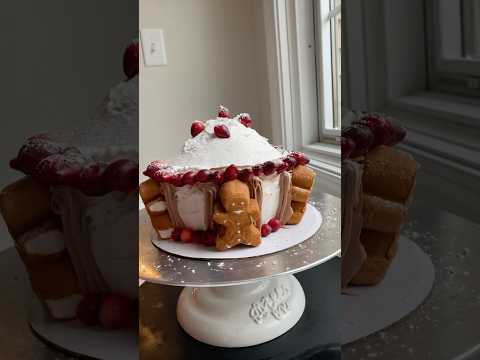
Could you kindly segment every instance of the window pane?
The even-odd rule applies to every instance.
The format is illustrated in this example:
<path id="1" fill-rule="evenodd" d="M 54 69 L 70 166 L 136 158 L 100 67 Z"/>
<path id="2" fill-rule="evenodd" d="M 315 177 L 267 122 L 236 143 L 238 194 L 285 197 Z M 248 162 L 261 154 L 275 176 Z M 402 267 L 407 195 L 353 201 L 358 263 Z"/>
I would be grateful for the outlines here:
<path id="1" fill-rule="evenodd" d="M 333 129 L 340 129 L 341 125 L 340 123 L 341 117 L 341 10 L 341 0 L 331 0 L 332 5 L 331 9 L 334 15 L 330 18 L 332 53 L 332 67 L 333 75 L 332 73 L 333 93 L 333 103 L 334 114 Z"/>

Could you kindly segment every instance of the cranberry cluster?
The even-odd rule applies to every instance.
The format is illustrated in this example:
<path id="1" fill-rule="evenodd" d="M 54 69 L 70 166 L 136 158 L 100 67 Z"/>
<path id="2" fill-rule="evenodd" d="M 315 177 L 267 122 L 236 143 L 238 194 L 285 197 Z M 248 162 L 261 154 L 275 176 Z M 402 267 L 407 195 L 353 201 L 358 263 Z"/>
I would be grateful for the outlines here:
<path id="1" fill-rule="evenodd" d="M 402 141 L 406 135 L 406 129 L 400 124 L 379 114 L 373 113 L 363 113 L 361 117 L 353 122 L 351 126 L 343 128 L 341 134 L 341 144 L 342 160 L 356 157 L 364 155 L 373 149 L 381 145 L 385 145 L 392 146 Z"/>
<path id="2" fill-rule="evenodd" d="M 188 243 L 194 243 L 201 244 L 207 246 L 215 246 L 216 242 L 217 234 L 217 230 L 213 229 L 205 231 L 195 231 L 187 228 L 183 229 L 179 228 L 175 228 L 172 232 L 171 238 L 175 241 L 179 242 Z"/>
<path id="3" fill-rule="evenodd" d="M 113 191 L 130 192 L 138 187 L 138 163 L 128 159 L 120 159 L 109 164 L 97 162 L 93 162 L 80 153 L 78 149 L 58 144 L 52 141 L 47 137 L 42 135 L 29 138 L 20 150 L 16 158 L 10 161 L 10 167 L 23 172 L 48 185 L 65 185 L 74 187 L 91 196 L 98 196 Z"/>
<path id="4" fill-rule="evenodd" d="M 214 127 L 214 133 L 217 138 L 230 138 L 230 131 L 228 127 L 224 124 L 219 124 Z M 191 132 L 191 137 L 195 137 L 199 134 L 205 130 L 205 123 L 199 120 L 195 120 L 191 125 L 190 133 Z M 244 113 L 239 115 L 238 116 L 238 120 L 246 127 L 252 127 L 253 121 L 248 113 Z M 220 104 L 217 117 L 222 118 L 232 118 L 232 114 L 227 108 Z"/>
<path id="5" fill-rule="evenodd" d="M 247 183 L 255 176 L 265 175 L 266 176 L 291 170 L 300 165 L 305 165 L 309 163 L 309 159 L 305 154 L 298 152 L 292 152 L 279 162 L 268 161 L 262 164 L 247 168 L 239 169 L 233 164 L 229 166 L 224 170 L 209 170 L 205 169 L 197 171 L 189 171 L 182 173 L 175 172 L 171 167 L 160 161 L 155 161 L 150 164 L 144 172 L 145 175 L 158 182 L 165 182 L 180 187 L 186 185 L 193 185 L 199 183 L 213 182 L 220 185 L 224 182 L 237 179 Z"/>
<path id="6" fill-rule="evenodd" d="M 123 295 L 115 294 L 111 294 L 103 296 L 99 294 L 86 294 L 77 306 L 76 313 L 77 318 L 86 326 L 93 326 L 100 325 L 104 328 L 110 330 L 129 327 L 133 327 L 138 325 L 138 302 L 131 300 Z"/>
<path id="7" fill-rule="evenodd" d="M 267 224 L 263 224 L 261 228 L 261 235 L 262 237 L 266 237 L 271 234 L 269 233 L 276 232 L 281 227 L 281 223 L 279 219 L 275 218 L 270 219 Z"/>

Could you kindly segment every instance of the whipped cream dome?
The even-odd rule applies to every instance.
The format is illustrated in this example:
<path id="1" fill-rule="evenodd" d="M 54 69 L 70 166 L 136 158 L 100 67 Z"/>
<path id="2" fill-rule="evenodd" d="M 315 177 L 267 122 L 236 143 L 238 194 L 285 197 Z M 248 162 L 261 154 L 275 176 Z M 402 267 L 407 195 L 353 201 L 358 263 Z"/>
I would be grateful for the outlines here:
<path id="1" fill-rule="evenodd" d="M 238 167 L 247 166 L 253 166 L 268 161 L 274 161 L 280 159 L 284 154 L 284 152 L 272 146 L 268 141 L 268 139 L 258 134 L 254 129 L 246 127 L 239 121 L 238 116 L 232 119 L 224 118 L 219 118 L 206 121 L 205 126 L 205 130 L 196 136 L 186 141 L 182 152 L 177 158 L 170 162 L 170 165 L 177 170 L 190 169 L 207 169 L 222 168 L 233 164 Z M 213 128 L 218 125 L 226 125 L 230 132 L 230 138 L 219 138 L 215 136 Z"/>

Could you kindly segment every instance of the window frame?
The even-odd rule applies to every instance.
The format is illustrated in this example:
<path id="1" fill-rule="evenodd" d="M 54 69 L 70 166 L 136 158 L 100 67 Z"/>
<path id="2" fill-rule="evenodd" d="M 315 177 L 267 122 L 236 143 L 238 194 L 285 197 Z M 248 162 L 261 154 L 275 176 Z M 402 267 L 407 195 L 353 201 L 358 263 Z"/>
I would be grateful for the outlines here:
<path id="1" fill-rule="evenodd" d="M 323 134 L 320 128 L 327 115 L 321 105 L 324 100 L 324 95 L 319 102 L 318 75 L 318 59 L 316 43 L 315 14 L 314 1 L 328 2 L 331 0 L 272 0 L 264 2 L 264 9 L 266 38 L 273 40 L 274 46 L 267 50 L 268 63 L 272 64 L 269 76 L 271 94 L 270 96 L 274 143 L 282 144 L 286 148 L 302 151 L 308 154 L 312 160 L 311 165 L 318 170 L 327 174 L 338 187 L 341 171 L 341 149 L 335 137 L 340 133 Z"/>

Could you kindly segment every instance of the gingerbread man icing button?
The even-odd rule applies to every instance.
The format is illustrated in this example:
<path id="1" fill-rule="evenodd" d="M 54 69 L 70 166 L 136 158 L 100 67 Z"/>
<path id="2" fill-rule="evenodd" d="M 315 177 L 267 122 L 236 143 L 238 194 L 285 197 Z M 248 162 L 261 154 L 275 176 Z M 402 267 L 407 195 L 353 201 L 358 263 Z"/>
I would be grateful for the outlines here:
<path id="1" fill-rule="evenodd" d="M 261 242 L 261 237 L 258 220 L 260 216 L 259 206 L 256 200 L 250 198 L 250 190 L 246 184 L 238 180 L 234 180 L 226 182 L 222 185 L 219 191 L 219 195 L 220 203 L 216 204 L 213 216 L 213 221 L 221 227 L 222 231 L 220 231 L 216 243 L 216 248 L 222 251 L 236 246 L 242 244 L 252 246 L 258 246 Z"/>

